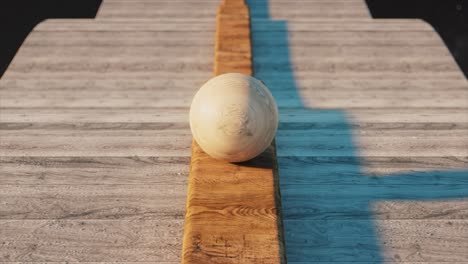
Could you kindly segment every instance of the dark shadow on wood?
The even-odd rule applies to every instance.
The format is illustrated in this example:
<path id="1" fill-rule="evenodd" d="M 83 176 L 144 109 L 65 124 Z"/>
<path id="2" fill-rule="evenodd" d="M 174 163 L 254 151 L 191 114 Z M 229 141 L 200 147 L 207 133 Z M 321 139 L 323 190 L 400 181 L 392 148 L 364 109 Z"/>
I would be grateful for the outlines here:
<path id="1" fill-rule="evenodd" d="M 278 104 L 281 118 L 276 139 L 286 248 L 288 262 L 303 263 L 335 262 L 346 263 L 358 262 L 379 264 L 391 260 L 384 257 L 381 243 L 375 224 L 375 217 L 372 207 L 374 203 L 381 201 L 401 200 L 422 201 L 442 199 L 467 198 L 468 171 L 432 171 L 373 177 L 362 170 L 363 161 L 354 143 L 351 124 L 345 111 L 338 109 L 315 109 L 305 107 L 299 93 L 299 86 L 295 78 L 290 54 L 287 22 L 270 19 L 268 0 L 247 0 L 252 14 L 252 35 L 254 76 L 264 81 L 270 89 Z M 298 115 L 302 116 L 300 122 L 293 119 Z M 400 163 L 404 164 L 408 160 L 402 159 Z M 399 166 L 396 160 L 393 165 Z"/>
<path id="2" fill-rule="evenodd" d="M 0 78 L 2 77 L 17 52 L 28 35 L 33 29 L 37 25 L 44 20 L 51 18 L 94 18 L 101 4 L 102 0 L 4 0 L 0 2 L 0 34 L 1 38 L 0 45 Z"/>
<path id="3" fill-rule="evenodd" d="M 365 0 L 368 6 L 372 16 L 375 18 L 417 18 L 422 19 L 429 23 L 438 33 L 443 40 L 466 77 L 468 78 L 468 2 L 465 0 Z"/>
<path id="4" fill-rule="evenodd" d="M 262 153 L 256 157 L 250 160 L 242 162 L 238 162 L 234 163 L 240 166 L 247 167 L 258 168 L 271 169 L 274 165 L 274 157 L 276 156 L 275 151 L 275 142 L 273 141 L 269 147 Z"/>

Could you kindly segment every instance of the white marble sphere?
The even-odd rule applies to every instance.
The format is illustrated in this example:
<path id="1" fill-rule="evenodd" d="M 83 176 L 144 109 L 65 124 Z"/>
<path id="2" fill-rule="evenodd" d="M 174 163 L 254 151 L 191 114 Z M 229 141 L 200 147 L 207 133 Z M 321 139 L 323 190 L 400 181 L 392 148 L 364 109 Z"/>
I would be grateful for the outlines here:
<path id="1" fill-rule="evenodd" d="M 205 152 L 214 158 L 230 162 L 240 162 L 249 160 L 259 155 L 268 148 L 275 136 L 278 125 L 278 111 L 274 98 L 264 83 L 248 75 L 237 73 L 228 73 L 214 77 L 204 84 L 196 94 L 191 105 L 190 114 L 190 125 L 192 133 L 196 141 Z"/>

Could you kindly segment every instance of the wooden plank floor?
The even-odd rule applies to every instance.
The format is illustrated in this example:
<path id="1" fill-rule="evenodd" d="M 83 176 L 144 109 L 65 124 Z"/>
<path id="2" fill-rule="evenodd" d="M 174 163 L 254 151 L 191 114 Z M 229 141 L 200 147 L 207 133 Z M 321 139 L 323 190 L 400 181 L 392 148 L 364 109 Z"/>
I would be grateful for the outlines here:
<path id="1" fill-rule="evenodd" d="M 135 0 L 131 1 L 127 0 L 104 0 L 97 18 L 100 19 L 117 18 L 146 19 L 189 19 L 206 20 L 211 21 L 218 5 L 220 1 L 216 0 L 203 0 L 199 1 L 189 0 Z M 369 18 L 369 12 L 364 0 L 258 0 L 253 0 L 248 3 L 251 10 L 251 16 L 254 18 L 265 18 L 269 16 L 275 19 L 297 19 L 324 18 L 345 19 L 356 18 Z"/>
<path id="2" fill-rule="evenodd" d="M 433 28 L 418 20 L 373 20 L 367 15 L 364 1 L 315 1 L 306 1 L 310 8 L 284 1 L 250 1 L 257 16 L 252 22 L 255 74 L 269 85 L 280 107 L 280 126 L 277 138 L 288 263 L 467 263 L 468 256 L 468 83 Z M 180 260 L 191 138 L 188 122 L 188 108 L 197 88 L 212 75 L 216 1 L 205 1 L 200 9 L 190 8 L 194 1 L 105 0 L 96 20 L 50 20 L 41 24 L 28 38 L 0 82 L 0 262 L 133 262 L 176 263 Z M 168 18 L 151 6 L 156 2 L 174 14 Z M 321 13 L 311 7 L 315 4 L 322 5 Z M 355 5 L 344 10 L 333 5 Z"/>

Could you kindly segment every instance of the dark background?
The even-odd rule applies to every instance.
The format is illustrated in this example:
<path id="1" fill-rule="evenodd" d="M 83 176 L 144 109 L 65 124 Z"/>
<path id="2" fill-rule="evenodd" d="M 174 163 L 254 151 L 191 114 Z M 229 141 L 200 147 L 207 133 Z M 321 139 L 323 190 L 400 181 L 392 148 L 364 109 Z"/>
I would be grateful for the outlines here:
<path id="1" fill-rule="evenodd" d="M 374 18 L 419 18 L 424 20 L 430 24 L 440 35 L 466 77 L 468 77 L 468 0 L 365 0 L 371 13 Z"/>
<path id="2" fill-rule="evenodd" d="M 96 15 L 102 0 L 0 0 L 0 79 L 25 39 L 35 26 L 44 20 L 51 18 L 94 18 Z"/>

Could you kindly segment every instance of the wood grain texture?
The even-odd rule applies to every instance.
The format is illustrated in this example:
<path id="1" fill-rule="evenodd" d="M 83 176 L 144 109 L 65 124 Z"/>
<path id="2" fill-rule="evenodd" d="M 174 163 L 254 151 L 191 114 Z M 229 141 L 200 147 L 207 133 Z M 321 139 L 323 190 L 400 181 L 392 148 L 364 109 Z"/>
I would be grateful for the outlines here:
<path id="1" fill-rule="evenodd" d="M 153 220 L 182 219 L 184 214 L 185 193 L 186 187 L 182 185 L 166 184 L 159 184 L 162 188 L 157 193 L 153 192 L 154 184 L 143 185 L 139 184 L 107 184 L 95 185 L 79 183 L 71 185 L 62 184 L 20 185 L 0 185 L 0 197 L 3 203 L 0 220 L 65 219 L 111 219 L 122 220 L 145 219 Z M 313 201 L 305 205 L 299 204 L 290 204 L 283 209 L 285 219 L 294 219 L 304 221 L 330 219 L 366 220 L 379 219 L 425 219 L 429 220 L 450 219 L 467 219 L 468 199 L 424 201 L 424 197 L 436 196 L 448 190 L 454 195 L 463 195 L 468 185 L 464 183 L 444 183 L 437 186 L 430 184 L 414 186 L 418 179 L 407 180 L 407 182 L 385 183 L 385 179 L 363 179 L 353 187 L 345 183 L 304 183 L 299 187 L 295 184 L 282 185 L 282 194 L 286 200 L 300 201 L 309 199 Z M 251 234 L 263 228 L 274 228 L 271 222 L 275 213 L 275 205 L 268 201 L 268 193 L 259 189 L 269 188 L 271 183 L 262 178 L 241 184 L 242 178 L 249 173 L 249 169 L 244 169 L 236 175 L 229 174 L 233 179 L 218 182 L 212 178 L 202 180 L 205 185 L 216 181 L 217 192 L 211 190 L 212 199 L 229 199 L 229 203 L 209 202 L 202 194 L 189 193 L 190 204 L 203 203 L 207 205 L 190 209 L 190 215 L 186 219 L 196 224 L 202 221 L 209 214 L 211 222 L 205 226 L 223 229 L 223 238 L 232 239 L 229 233 L 233 233 L 236 239 L 239 232 L 233 231 L 237 227 L 249 229 L 250 239 L 249 245 L 257 245 L 255 241 L 272 237 L 260 232 L 262 236 L 256 237 Z M 398 201 L 398 193 L 410 194 L 413 201 Z M 225 190 L 222 186 L 236 184 L 244 189 L 239 191 Z M 370 205 L 363 199 L 368 193 L 376 202 Z M 200 235 L 208 238 L 218 232 L 201 229 L 209 233 Z M 309 192 L 315 186 L 320 186 L 321 191 Z M 210 173 L 223 165 L 217 163 L 215 168 L 204 173 Z M 200 244 L 206 251 L 210 244 L 206 247 L 203 239 Z M 236 251 L 242 251 L 244 246 L 236 245 Z M 234 218 L 242 218 L 244 222 L 240 223 L 235 222 Z M 264 208 L 258 209 L 258 202 L 265 204 Z M 203 227 L 195 225 L 193 233 Z M 252 200 L 247 203 L 241 200 L 245 198 Z M 257 169 L 256 173 L 261 174 L 263 169 Z M 337 194 L 333 188 L 342 190 Z M 372 210 L 372 215 L 368 214 L 368 210 Z M 237 244 L 235 239 L 231 243 Z M 222 214 L 218 219 L 217 214 Z"/>
<path id="2" fill-rule="evenodd" d="M 286 128 L 295 126 L 307 128 L 333 126 L 348 126 L 353 128 L 364 127 L 372 127 L 415 128 L 419 127 L 446 128 L 462 126 L 468 122 L 468 118 L 464 108 L 433 108 L 428 107 L 419 109 L 405 108 L 355 108 L 347 111 L 347 116 L 353 121 L 349 124 L 342 124 L 340 117 L 325 109 L 314 109 L 314 115 L 310 115 L 310 110 L 298 108 L 282 108 L 280 115 L 280 121 Z M 124 123 L 129 126 L 136 123 L 159 123 L 163 124 L 180 123 L 188 124 L 187 108 L 174 108 L 169 106 L 162 108 L 120 107 L 104 108 L 99 107 L 91 108 L 61 108 L 57 107 L 51 108 L 2 108 L 2 123 L 36 123 L 40 125 L 49 123 L 57 126 L 75 125 L 84 127 L 88 123 L 98 123 L 104 127 L 113 123 Z M 4 124 L 5 129 L 10 127 Z"/>
<path id="3" fill-rule="evenodd" d="M 39 262 L 107 262 L 175 262 L 180 252 L 183 221 L 182 219 L 172 220 L 107 220 L 103 219 L 95 220 L 88 220 L 84 219 L 76 220 L 48 219 L 50 220 L 4 220 L 0 221 L 0 229 L 2 233 L 0 247 L 0 257 L 2 261 Z"/>
<path id="4" fill-rule="evenodd" d="M 172 262 L 179 255 L 181 229 L 183 224 L 183 220 L 87 220 L 30 220 L 26 221 L 14 220 L 1 221 L 2 240 L 0 257 L 5 261 L 38 262 L 88 262 L 92 261 L 99 262 Z M 381 244 L 387 244 L 387 250 L 383 252 L 385 263 L 465 263 L 467 242 L 464 236 L 467 232 L 468 222 L 464 220 L 376 220 L 375 225 L 383 237 Z M 354 238 L 353 232 L 362 233 L 369 229 L 368 221 L 330 220 L 323 220 L 303 222 L 291 220 L 288 226 L 313 229 L 315 239 L 306 241 L 305 245 L 310 249 L 305 252 L 319 263 L 376 263 L 368 261 L 359 261 L 370 255 L 378 259 L 379 249 L 371 244 L 365 244 L 355 241 L 350 244 L 357 255 L 351 256 L 345 254 L 349 249 L 345 242 Z M 350 225 L 352 233 L 343 233 L 340 241 L 328 241 L 329 232 L 344 232 Z M 336 256 L 321 254 L 319 249 L 325 249 L 330 246 L 335 247 Z M 307 238 L 306 234 L 294 233 L 295 236 Z M 293 257 L 303 252 L 291 251 Z M 23 239 L 17 240 L 17 234 L 22 234 Z M 151 233 L 151 236 L 144 236 L 145 232 Z M 408 229 L 413 231 L 408 235 Z M 225 248 L 222 243 L 219 248 Z M 291 231 L 299 229 L 293 227 Z M 446 241 L 442 245 L 439 241 Z"/>
<path id="5" fill-rule="evenodd" d="M 282 123 L 277 139 L 288 262 L 315 263 L 332 261 L 353 263 L 363 261 L 370 263 L 425 261 L 455 262 L 467 259 L 463 249 L 441 237 L 449 233 L 448 226 L 439 223 L 456 219 L 466 221 L 468 167 L 465 162 L 468 134 L 464 124 L 467 118 L 466 95 L 468 85 L 453 59 L 430 27 L 421 21 L 365 21 L 336 20 L 333 26 L 330 21 L 272 21 L 253 23 L 254 66 L 258 77 L 263 79 L 277 97 L 283 115 L 290 114 L 287 119 L 291 122 L 301 115 L 315 121 L 315 125 L 335 122 L 342 134 L 336 134 L 331 138 L 325 137 L 304 118 L 302 124 Z M 435 96 L 418 106 L 407 101 L 414 99 L 437 87 L 445 90 L 444 95 L 448 94 L 453 83 L 461 89 L 454 93 L 462 98 L 458 118 L 449 114 L 437 117 L 444 110 L 432 107 L 439 99 L 450 104 L 450 100 Z M 447 141 L 463 147 L 453 152 L 436 143 L 437 139 L 418 135 L 416 126 L 425 126 L 422 112 L 433 111 L 431 126 L 424 131 L 434 133 L 439 125 L 451 121 L 461 126 L 459 133 L 452 127 L 445 135 L 455 132 L 456 136 Z M 402 95 L 410 91 L 417 93 L 394 100 L 395 108 L 379 99 Z M 466 231 L 455 227 L 453 237 L 464 244 Z M 345 95 L 339 105 L 332 106 L 328 100 Z M 440 152 L 446 157 L 421 157 L 422 152 L 435 154 Z M 438 86 L 431 80 L 448 80 L 451 84 Z M 367 147 L 381 146 L 381 156 Z M 288 98 L 283 95 L 285 85 L 292 88 Z M 336 94 L 323 97 L 324 91 L 330 92 L 337 86 Z M 373 88 L 389 94 L 381 97 L 373 92 Z M 408 37 L 413 32 L 422 38 L 416 41 Z M 390 143 L 389 134 L 400 138 Z M 428 47 L 434 54 L 421 54 Z M 296 109 L 286 109 L 295 100 Z M 457 163 L 446 163 L 448 157 Z M 353 136 L 346 136 L 346 131 L 352 131 Z M 375 95 L 366 99 L 362 97 L 371 94 Z M 393 226 L 394 220 L 403 221 Z M 350 95 L 350 89 L 358 93 Z M 413 61 L 412 56 L 421 58 Z M 436 138 L 443 140 L 440 133 Z"/>
<path id="6" fill-rule="evenodd" d="M 143 157 L 139 156 L 125 157 L 95 157 L 91 156 L 59 157 L 36 157 L 32 156 L 14 157 L 8 157 L 2 156 L 0 159 L 0 165 L 2 169 L 2 176 L 0 179 L 0 186 L 5 185 L 30 185 L 38 187 L 49 185 L 92 185 L 96 186 L 107 185 L 171 185 L 174 189 L 176 184 L 186 186 L 189 170 L 186 165 L 190 159 L 189 157 Z"/>
<path id="7" fill-rule="evenodd" d="M 247 162 L 236 164 L 216 160 L 205 153 L 193 139 L 185 221 L 182 260 L 182 264 L 223 263 L 285 263 L 284 243 L 278 172 L 275 142 L 259 156 Z M 214 69 L 214 75 L 235 72 L 253 75 L 249 9 L 242 0 L 225 0 L 219 7 L 217 15 L 217 21 Z"/>
<path id="8" fill-rule="evenodd" d="M 241 165 L 214 160 L 201 150 L 194 141 L 192 148 L 192 155 L 191 168 L 188 191 L 184 238 L 183 254 L 182 259 L 183 263 L 235 263 L 239 260 L 243 263 L 254 263 L 259 260 L 268 263 L 282 263 L 283 253 L 280 243 L 282 238 L 280 221 L 281 217 L 278 204 L 279 192 L 277 179 L 278 175 L 271 175 L 278 170 L 273 159 L 275 150 L 273 145 L 259 157 Z"/>
<path id="9" fill-rule="evenodd" d="M 78 129 L 72 132 L 62 129 L 56 125 L 57 129 L 35 130 L 14 129 L 1 131 L 0 156 L 21 156 L 25 155 L 38 156 L 116 156 L 125 157 L 131 155 L 143 156 L 182 157 L 190 156 L 191 133 L 186 125 L 179 129 L 164 129 L 164 125 L 158 130 L 111 129 L 113 127 L 104 125 L 102 129 Z M 396 129 L 385 131 L 369 128 L 357 129 L 353 132 L 342 130 L 345 126 L 327 129 L 316 129 L 312 124 L 310 129 L 306 126 L 296 125 L 296 130 L 279 130 L 277 136 L 279 156 L 300 156 L 334 157 L 353 155 L 355 147 L 347 140 L 333 141 L 334 138 L 356 136 L 360 147 L 360 156 L 365 157 L 380 156 L 378 157 L 393 156 L 411 157 L 415 155 L 422 157 L 458 156 L 463 157 L 468 156 L 467 150 L 468 138 L 466 134 L 466 128 L 438 130 L 426 130 L 423 125 L 420 129 Z M 437 152 L 427 150 L 434 147 Z M 314 137 L 309 137 L 310 133 L 314 133 Z M 386 130 L 384 125 L 382 130 Z"/>
<path id="10" fill-rule="evenodd" d="M 190 157 L 61 157 L 8 157 L 2 156 L 0 160 L 0 164 L 2 168 L 2 176 L 0 180 L 0 185 L 32 185 L 36 186 L 53 185 L 143 185 L 147 184 L 160 185 L 186 185 L 189 171 L 186 165 L 190 162 Z M 293 157 L 288 156 L 277 158 L 282 165 L 280 172 L 290 176 L 289 185 L 294 184 L 324 185 L 343 184 L 378 185 L 383 182 L 381 176 L 390 174 L 403 173 L 409 174 L 405 181 L 394 179 L 389 182 L 393 185 L 404 185 L 414 183 L 419 179 L 424 179 L 435 185 L 444 185 L 468 184 L 468 179 L 461 177 L 444 177 L 444 169 L 450 169 L 462 170 L 468 166 L 468 157 L 455 157 L 451 156 L 443 157 L 390 157 L 365 157 L 365 161 L 349 157 Z M 302 169 L 308 166 L 314 166 L 317 178 L 311 178 L 308 172 Z M 366 166 L 369 177 L 360 177 L 360 166 Z M 337 164 L 341 164 L 341 169 L 336 171 L 334 175 L 328 175 L 329 170 Z M 415 172 L 423 172 L 419 175 L 409 175 Z"/>
<path id="11" fill-rule="evenodd" d="M 3 204 L 0 219 L 74 219 L 153 219 L 157 220 L 166 219 L 182 219 L 186 186 L 182 185 L 166 184 L 156 192 L 154 185 L 128 184 L 99 185 L 83 184 L 75 184 L 71 185 L 18 185 L 14 186 L 0 185 L 0 197 Z"/>
<path id="12" fill-rule="evenodd" d="M 215 7 L 220 1 L 104 0 L 98 20 L 48 20 L 40 24 L 27 39 L 0 83 L 0 191 L 3 195 L 0 201 L 0 263 L 60 263 L 80 261 L 94 263 L 180 263 L 191 137 L 188 122 L 188 103 L 196 89 L 212 76 Z M 450 194 L 466 197 L 467 175 L 468 111 L 464 102 L 468 84 L 438 35 L 430 25 L 419 20 L 397 19 L 370 19 L 364 1 L 346 0 L 269 0 L 269 9 L 262 9 L 261 1 L 251 1 L 253 62 L 257 75 L 272 88 L 280 109 L 280 126 L 276 142 L 283 194 L 287 249 L 289 263 L 365 264 L 398 263 L 467 263 L 467 199 L 446 196 Z M 271 20 L 267 15 L 286 20 Z M 166 10 L 171 16 L 160 17 Z"/>
<path id="13" fill-rule="evenodd" d="M 98 19 L 134 18 L 153 19 L 166 19 L 168 16 L 173 17 L 183 16 L 189 19 L 212 19 L 215 15 L 219 1 L 208 0 L 198 1 L 176 1 L 132 0 L 134 1 L 105 0 L 97 16 Z M 276 19 L 284 19 L 293 20 L 297 19 L 326 18 L 346 19 L 355 18 L 365 18 L 369 17 L 369 13 L 364 1 L 358 0 L 337 0 L 333 1 L 317 0 L 270 0 L 270 15 Z M 250 1 L 251 11 L 251 18 L 267 17 L 267 11 L 257 7 L 265 4 L 260 1 Z"/>
<path id="14" fill-rule="evenodd" d="M 88 22 L 59 20 L 41 23 L 28 38 L 3 79 L 39 80 L 83 78 L 88 80 L 99 79 L 146 79 L 170 77 L 176 80 L 183 72 L 188 78 L 210 78 L 207 74 L 211 67 L 211 60 L 204 47 L 213 44 L 212 35 L 213 23 L 205 22 L 201 23 L 173 22 L 147 23 L 140 21 L 112 21 L 103 20 Z M 356 80 L 371 81 L 378 80 L 411 81 L 416 78 L 423 81 L 434 81 L 449 80 L 460 83 L 464 78 L 450 56 L 442 41 L 430 26 L 420 21 L 405 20 L 401 21 L 359 19 L 343 23 L 331 20 L 288 23 L 288 44 L 291 48 L 292 65 L 297 81 L 308 81 L 333 78 L 336 74 Z M 258 40 L 252 45 L 260 47 L 255 60 L 265 66 L 256 73 L 264 75 L 266 81 L 277 83 L 277 75 L 284 70 L 284 42 L 280 43 L 274 40 L 284 34 L 279 27 L 263 20 L 253 22 L 252 29 Z M 88 63 L 82 63 L 88 49 L 93 56 L 88 58 Z M 165 60 L 164 64 L 152 63 L 156 60 Z M 276 60 L 272 60 L 268 54 L 276 54 Z M 52 57 L 39 56 L 38 53 L 48 54 Z M 171 55 L 177 59 L 167 59 Z M 194 54 L 189 57 L 184 54 Z"/>
<path id="15" fill-rule="evenodd" d="M 5 95 L 0 98 L 0 104 L 4 107 L 57 107 L 62 108 L 85 107 L 111 107 L 115 106 L 124 107 L 151 107 L 162 108 L 168 105 L 175 107 L 188 108 L 196 91 L 186 89 L 181 91 L 161 90 L 156 93 L 151 93 L 146 90 L 102 91 L 91 87 L 73 91 L 71 94 L 69 89 L 63 88 L 56 90 L 49 88 L 30 90 L 17 90 L 9 89 Z M 301 91 L 301 97 L 312 106 L 328 108 L 334 108 L 345 107 L 349 108 L 358 107 L 372 107 L 399 108 L 403 107 L 410 108 L 418 108 L 430 104 L 436 108 L 468 107 L 468 90 L 463 88 L 450 90 L 440 87 L 421 91 L 409 88 L 398 92 L 377 89 L 355 89 L 351 90 L 333 89 L 311 89 Z M 286 98 L 282 101 L 283 106 L 300 107 L 299 102 L 293 98 L 288 99 L 289 90 L 279 91 L 274 95 Z M 42 96 L 47 91 L 48 97 Z"/>
<path id="16" fill-rule="evenodd" d="M 286 231 L 298 238 L 294 243 L 301 242 L 291 246 L 290 259 L 307 258 L 313 263 L 341 262 L 356 263 L 363 261 L 370 263 L 385 263 L 389 262 L 406 263 L 428 262 L 449 263 L 466 261 L 467 253 L 464 249 L 468 246 L 466 238 L 468 220 L 374 220 L 372 226 L 370 221 L 348 220 L 337 220 L 309 221 L 285 220 Z M 375 230 L 379 235 L 380 242 L 376 245 L 372 238 L 363 236 L 368 233 L 369 229 Z M 299 230 L 308 230 L 315 235 L 311 238 L 308 234 Z M 380 244 L 384 247 L 384 251 L 380 251 Z M 329 248 L 333 249 L 334 254 L 330 254 Z M 362 235 L 356 240 L 356 234 Z M 356 254 L 349 255 L 350 250 Z M 304 247 L 308 250 L 297 250 Z M 407 233 L 409 229 L 412 233 Z"/>
<path id="17" fill-rule="evenodd" d="M 180 263 L 187 178 L 191 141 L 186 108 L 171 108 L 138 107 L 138 102 L 134 100 L 138 109 L 120 108 L 122 113 L 115 113 L 118 105 L 113 103 L 94 107 L 76 107 L 86 112 L 82 117 L 68 116 L 60 121 L 51 117 L 69 112 L 56 106 L 48 108 L 48 125 L 33 117 L 34 134 L 45 144 L 52 144 L 69 154 L 49 153 L 41 157 L 28 150 L 17 156 L 11 156 L 14 148 L 2 149 L 0 169 L 0 215 L 0 262 L 115 262 Z M 82 20 L 69 23 L 83 24 L 82 29 L 64 26 L 63 21 L 49 20 L 39 25 L 28 38 L 32 45 L 25 43 L 15 59 L 24 71 L 22 76 L 34 82 L 22 86 L 20 78 L 10 75 L 1 80 L 0 99 L 22 100 L 16 92 L 35 89 L 46 98 L 61 100 L 51 94 L 55 87 L 57 92 L 68 90 L 71 96 L 80 101 L 89 95 L 79 92 L 94 87 L 94 91 L 121 89 L 146 90 L 147 96 L 167 90 L 194 90 L 212 75 L 213 41 L 205 38 L 214 34 L 215 23 L 195 23 L 188 21 L 177 24 L 173 21 L 160 22 L 146 21 L 127 26 L 132 21 L 103 22 L 107 28 Z M 145 153 L 127 152 L 132 146 L 127 145 L 119 155 L 109 157 L 107 149 L 89 134 L 87 147 L 100 145 L 102 152 L 93 155 L 65 146 L 78 146 L 87 136 L 80 133 L 92 129 L 113 144 L 132 137 L 144 148 L 158 138 L 158 133 L 174 134 L 172 139 Z M 24 117 L 35 112 L 30 104 L 22 114 L 20 108 L 6 108 L 6 100 L 0 103 L 0 124 L 2 132 L 15 128 L 24 131 L 25 127 L 18 122 L 8 124 L 9 113 Z M 46 72 L 52 73 L 54 69 L 67 72 L 62 80 L 51 75 L 45 78 L 29 79 L 35 67 L 31 62 L 50 67 Z M 47 43 L 50 35 L 37 34 L 43 25 L 61 40 L 79 35 L 75 40 L 82 37 L 85 42 Z M 171 71 L 164 73 L 164 65 L 171 57 L 186 77 Z M 87 70 L 78 65 L 85 63 L 95 70 L 95 78 L 83 78 Z M 132 59 L 145 54 L 151 59 L 142 66 Z M 129 74 L 118 75 L 115 65 L 129 61 L 122 70 Z M 187 146 L 180 152 L 169 145 L 177 142 Z M 127 131 L 117 137 L 110 135 L 117 127 Z M 163 149 L 175 151 L 164 158 L 158 152 Z M 0 134 L 0 142 L 9 144 L 9 135 Z M 93 124 L 85 121 L 100 115 L 103 119 Z M 118 123 L 113 122 L 128 114 L 132 115 L 126 121 Z M 64 137 L 55 141 L 47 131 Z M 192 41 L 193 47 L 181 44 L 182 39 Z M 104 57 L 109 58 L 97 64 L 92 58 Z M 74 62 L 60 60 L 67 57 L 74 59 L 82 57 Z M 98 111 L 104 111 L 111 115 L 104 117 Z M 48 45 L 56 45 L 50 50 L 43 50 Z M 96 46 L 100 55 L 92 51 Z M 88 30 L 90 35 L 79 33 Z M 97 36 L 103 31 L 103 38 Z M 55 60 L 54 66 L 48 63 Z M 186 38 L 181 37 L 186 32 Z"/>

